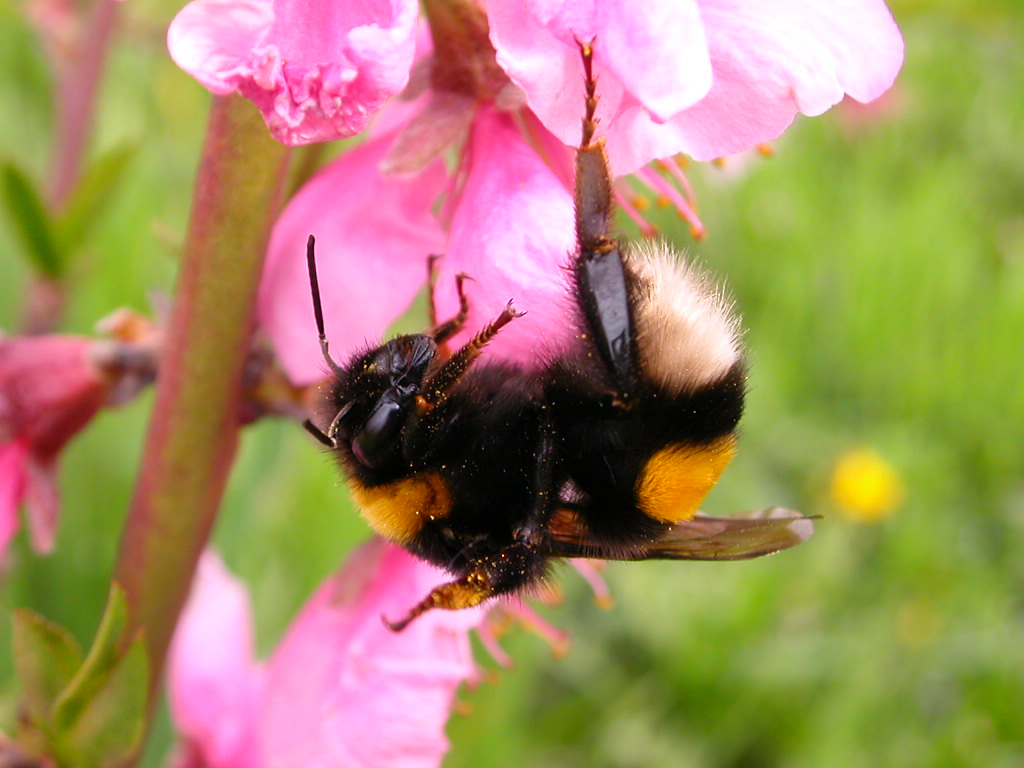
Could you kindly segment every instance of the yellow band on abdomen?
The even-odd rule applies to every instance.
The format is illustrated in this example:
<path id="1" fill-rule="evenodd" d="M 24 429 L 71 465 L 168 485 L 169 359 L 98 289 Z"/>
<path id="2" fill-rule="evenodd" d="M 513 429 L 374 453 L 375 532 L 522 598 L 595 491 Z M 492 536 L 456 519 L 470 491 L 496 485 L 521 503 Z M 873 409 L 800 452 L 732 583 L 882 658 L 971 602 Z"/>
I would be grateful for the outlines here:
<path id="1" fill-rule="evenodd" d="M 424 472 L 385 485 L 370 487 L 350 478 L 349 485 L 354 500 L 366 520 L 378 534 L 400 545 L 408 545 L 422 529 L 427 521 L 447 516 L 451 509 L 451 497 L 444 479 L 437 472 Z"/>
<path id="2" fill-rule="evenodd" d="M 664 523 L 675 523 L 692 518 L 703 500 L 734 456 L 736 441 L 735 435 L 729 434 L 710 443 L 698 445 L 681 443 L 669 445 L 653 454 L 644 467 L 637 482 L 636 491 L 639 508 L 650 517 Z"/>

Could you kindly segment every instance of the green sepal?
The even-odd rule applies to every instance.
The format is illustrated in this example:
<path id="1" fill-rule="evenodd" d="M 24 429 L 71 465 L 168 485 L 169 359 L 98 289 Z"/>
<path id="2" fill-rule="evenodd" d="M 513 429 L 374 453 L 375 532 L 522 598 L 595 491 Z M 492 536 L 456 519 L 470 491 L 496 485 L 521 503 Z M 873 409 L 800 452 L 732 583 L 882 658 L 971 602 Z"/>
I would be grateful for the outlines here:
<path id="1" fill-rule="evenodd" d="M 0 170 L 4 200 L 13 224 L 23 243 L 25 252 L 35 266 L 48 277 L 59 278 L 63 270 L 64 260 L 58 241 L 54 223 L 48 213 L 40 195 L 31 181 L 17 166 L 7 160 Z"/>
<path id="2" fill-rule="evenodd" d="M 144 736 L 147 714 L 149 664 L 142 631 L 135 631 L 129 643 L 125 635 L 128 624 L 126 599 L 122 589 L 114 583 L 92 647 L 85 658 L 75 642 L 65 630 L 27 610 L 16 611 L 14 617 L 14 638 L 15 660 L 23 691 L 24 718 L 20 741 L 31 753 L 46 756 L 62 768 L 114 768 L 130 760 L 136 753 Z"/>
<path id="3" fill-rule="evenodd" d="M 86 168 L 72 193 L 62 214 L 55 224 L 57 240 L 64 252 L 69 253 L 83 241 L 112 197 L 113 192 L 131 161 L 137 153 L 138 147 L 135 143 L 124 143 L 102 154 Z"/>
<path id="4" fill-rule="evenodd" d="M 22 704 L 30 722 L 36 726 L 42 726 L 48 721 L 51 708 L 62 690 L 67 687 L 82 663 L 82 652 L 77 642 L 65 629 L 27 609 L 18 609 L 13 612 L 13 652 L 15 669 L 20 682 Z"/>
<path id="5" fill-rule="evenodd" d="M 54 733 L 52 747 L 54 756 L 62 768 L 111 768 L 122 765 L 136 753 L 141 744 L 147 719 L 148 667 L 145 645 L 140 631 L 127 649 L 118 656 L 97 687 L 90 687 L 92 695 L 74 720 L 66 728 Z"/>
<path id="6" fill-rule="evenodd" d="M 87 656 L 70 682 L 57 698 L 52 710 L 52 722 L 58 732 L 67 730 L 104 685 L 111 671 L 118 661 L 127 624 L 127 607 L 124 592 L 115 582 L 111 587 L 106 607 L 94 640 Z"/>

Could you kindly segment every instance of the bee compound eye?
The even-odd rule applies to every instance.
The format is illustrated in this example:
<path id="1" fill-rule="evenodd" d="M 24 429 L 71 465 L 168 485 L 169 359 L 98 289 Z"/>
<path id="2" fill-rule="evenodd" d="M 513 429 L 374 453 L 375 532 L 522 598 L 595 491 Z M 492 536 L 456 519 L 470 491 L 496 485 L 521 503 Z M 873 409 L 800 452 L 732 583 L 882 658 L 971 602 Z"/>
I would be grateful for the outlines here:
<path id="1" fill-rule="evenodd" d="M 403 410 L 401 404 L 392 400 L 381 399 L 371 413 L 364 427 L 352 441 L 352 450 L 358 461 L 364 465 L 370 467 L 377 465 L 385 458 L 393 446 L 393 440 L 400 430 L 403 420 Z"/>

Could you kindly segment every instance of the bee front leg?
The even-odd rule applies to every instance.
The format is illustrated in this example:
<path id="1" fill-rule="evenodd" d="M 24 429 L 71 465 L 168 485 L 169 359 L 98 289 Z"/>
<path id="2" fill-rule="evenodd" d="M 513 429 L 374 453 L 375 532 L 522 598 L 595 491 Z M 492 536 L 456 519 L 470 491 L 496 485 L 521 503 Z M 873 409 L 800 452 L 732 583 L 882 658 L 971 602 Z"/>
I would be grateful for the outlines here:
<path id="1" fill-rule="evenodd" d="M 430 334 L 439 347 L 461 331 L 466 324 L 466 319 L 469 315 L 469 301 L 466 297 L 466 292 L 463 284 L 468 280 L 474 280 L 464 272 L 459 272 L 455 277 L 455 289 L 459 297 L 459 312 L 453 317 L 441 323 L 437 323 L 437 314 L 434 308 L 434 292 L 432 283 L 430 289 L 430 322 L 433 327 Z"/>
<path id="2" fill-rule="evenodd" d="M 462 378 L 490 340 L 507 324 L 526 313 L 515 311 L 511 300 L 499 315 L 466 344 L 457 350 L 434 371 L 429 373 L 415 399 L 415 409 L 405 426 L 402 437 L 402 453 L 407 457 L 419 456 L 431 432 L 438 424 L 438 407 L 445 402 L 451 390 Z"/>
<path id="3" fill-rule="evenodd" d="M 417 398 L 418 407 L 422 411 L 429 411 L 445 399 L 450 388 L 459 381 L 479 355 L 488 342 L 496 336 L 501 329 L 514 319 L 526 313 L 516 311 L 510 300 L 504 310 L 472 339 L 458 350 L 436 371 L 428 375 Z"/>

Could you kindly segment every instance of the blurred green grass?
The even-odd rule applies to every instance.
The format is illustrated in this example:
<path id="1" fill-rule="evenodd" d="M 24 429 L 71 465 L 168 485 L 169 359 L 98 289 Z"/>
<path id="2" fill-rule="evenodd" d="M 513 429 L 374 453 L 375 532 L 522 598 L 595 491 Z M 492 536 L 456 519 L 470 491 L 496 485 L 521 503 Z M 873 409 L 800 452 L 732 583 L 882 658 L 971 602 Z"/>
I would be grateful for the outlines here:
<path id="1" fill-rule="evenodd" d="M 573 634 L 569 656 L 555 660 L 537 635 L 515 631 L 502 640 L 517 664 L 461 696 L 472 712 L 452 718 L 450 766 L 744 766 L 1017 766 L 1024 760 L 1024 436 L 1024 388 L 1019 384 L 1024 310 L 1024 9 L 1012 3 L 904 2 L 892 5 L 907 40 L 907 61 L 896 90 L 869 120 L 843 106 L 821 118 L 798 120 L 770 158 L 690 170 L 710 236 L 688 249 L 727 282 L 745 318 L 753 373 L 740 455 L 706 505 L 715 514 L 778 504 L 825 516 L 812 542 L 776 557 L 746 563 L 613 565 L 606 572 L 617 603 L 610 613 L 594 608 L 579 577 L 562 568 L 565 602 L 541 613 Z M 132 141 L 141 148 L 77 264 L 65 330 L 82 332 L 117 305 L 143 308 L 173 285 L 175 243 L 182 237 L 207 101 L 205 94 L 165 58 L 161 34 L 175 8 L 128 6 L 104 91 L 96 144 L 102 151 Z M 260 649 L 268 650 L 305 597 L 367 530 L 348 508 L 331 464 L 293 424 L 265 421 L 248 430 L 214 541 L 254 591 Z M 32 554 L 20 535 L 1 588 L 5 607 L 29 605 L 89 641 L 99 615 L 132 485 L 149 403 L 147 399 L 105 414 L 69 448 L 62 469 L 64 507 L 57 553 L 43 559 Z M 51 112 L 45 63 L 14 5 L 0 5 L 0 153 L 38 180 L 45 173 Z M 829 476 L 840 455 L 863 446 L 885 457 L 906 486 L 905 502 L 886 520 L 868 525 L 845 518 L 829 498 Z M 0 328 L 13 328 L 28 274 L 7 219 L 0 216 Z M 13 692 L 7 635 L 0 631 L 0 695 L 9 714 Z M 149 755 L 154 766 L 170 739 L 165 724 Z M 685 229 L 666 220 L 661 228 L 685 245 Z"/>

